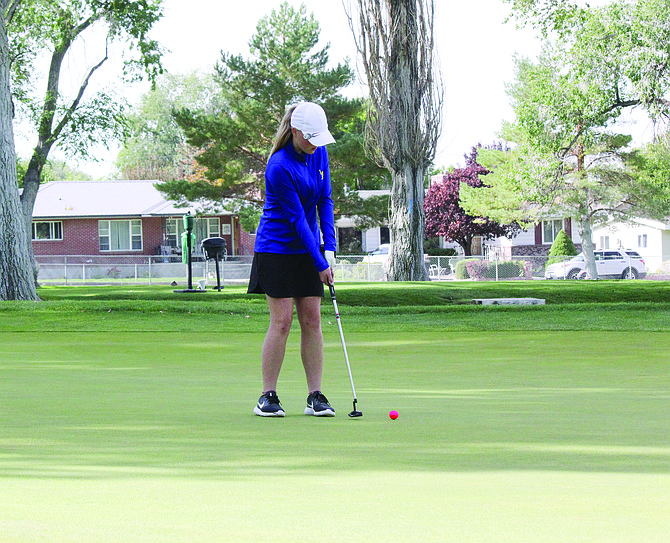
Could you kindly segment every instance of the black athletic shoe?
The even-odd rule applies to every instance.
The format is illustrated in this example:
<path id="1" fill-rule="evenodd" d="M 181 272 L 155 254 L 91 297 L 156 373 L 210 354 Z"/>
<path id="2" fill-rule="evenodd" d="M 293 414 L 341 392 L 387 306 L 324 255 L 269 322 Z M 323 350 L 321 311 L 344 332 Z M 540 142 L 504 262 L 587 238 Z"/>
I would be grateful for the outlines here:
<path id="1" fill-rule="evenodd" d="M 285 413 L 282 408 L 276 392 L 274 391 L 269 391 L 260 397 L 256 407 L 253 410 L 256 415 L 266 417 L 284 417 Z"/>
<path id="2" fill-rule="evenodd" d="M 330 417 L 335 416 L 335 410 L 330 406 L 326 397 L 319 390 L 310 394 L 307 399 L 307 406 L 304 411 L 305 415 L 323 416 Z"/>

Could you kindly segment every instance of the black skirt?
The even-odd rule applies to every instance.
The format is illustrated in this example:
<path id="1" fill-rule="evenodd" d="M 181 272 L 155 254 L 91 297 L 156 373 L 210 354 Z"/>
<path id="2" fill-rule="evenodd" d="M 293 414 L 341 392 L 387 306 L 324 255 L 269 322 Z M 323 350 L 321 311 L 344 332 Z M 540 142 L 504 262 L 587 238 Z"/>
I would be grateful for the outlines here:
<path id="1" fill-rule="evenodd" d="M 319 274 L 311 256 L 307 253 L 297 254 L 254 253 L 253 261 L 248 289 L 248 293 L 265 294 L 273 298 L 291 298 L 316 296 L 323 297 L 324 293 L 324 286 L 320 279 Z"/>

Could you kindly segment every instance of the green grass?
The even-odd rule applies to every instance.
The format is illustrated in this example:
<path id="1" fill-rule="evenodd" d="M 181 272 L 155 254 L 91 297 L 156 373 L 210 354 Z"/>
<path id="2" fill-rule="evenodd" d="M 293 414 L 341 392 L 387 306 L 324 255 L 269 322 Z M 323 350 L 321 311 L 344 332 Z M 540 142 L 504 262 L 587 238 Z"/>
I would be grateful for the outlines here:
<path id="1" fill-rule="evenodd" d="M 574 281 L 538 281 L 531 282 L 471 283 L 399 283 L 343 284 L 337 286 L 337 297 L 345 326 L 367 331 L 403 330 L 420 332 L 426 329 L 450 331 L 495 330 L 636 330 L 662 331 L 670 329 L 670 283 L 653 281 Z M 118 329 L 154 331 L 217 332 L 265 331 L 269 312 L 263 296 L 246 294 L 246 287 L 226 287 L 222 292 L 212 291 L 194 294 L 174 293 L 171 287 L 131 286 L 133 287 L 49 287 L 40 289 L 41 303 L 7 302 L 0 304 L 0 317 L 3 321 L 2 329 L 18 331 L 33 330 L 49 331 L 114 330 Z M 479 307 L 472 304 L 473 298 L 496 298 L 501 297 L 530 297 L 546 299 L 546 306 L 508 307 Z M 322 307 L 323 319 L 333 321 L 332 307 L 328 295 Z"/>
<path id="2" fill-rule="evenodd" d="M 444 287 L 431 284 L 340 285 L 336 291 L 363 418 L 350 420 L 351 390 L 330 301 L 324 301 L 325 389 L 339 416 L 323 420 L 302 416 L 306 391 L 299 356 L 298 331 L 293 329 L 279 387 L 287 418 L 267 421 L 250 413 L 260 391 L 260 347 L 268 321 L 264 299 L 235 288 L 191 296 L 160 287 L 54 287 L 39 290 L 44 302 L 0 304 L 0 542 L 128 542 L 304 540 L 411 542 L 416 541 L 662 542 L 668 537 L 667 504 L 670 498 L 670 333 L 665 283 L 655 296 L 645 282 L 578 282 L 583 290 L 564 283 L 543 285 L 520 291 L 517 283 Z M 468 297 L 545 296 L 548 306 L 487 308 L 467 304 Z M 387 417 L 391 408 L 401 413 L 396 422 Z M 619 290 L 614 300 L 606 285 Z"/>

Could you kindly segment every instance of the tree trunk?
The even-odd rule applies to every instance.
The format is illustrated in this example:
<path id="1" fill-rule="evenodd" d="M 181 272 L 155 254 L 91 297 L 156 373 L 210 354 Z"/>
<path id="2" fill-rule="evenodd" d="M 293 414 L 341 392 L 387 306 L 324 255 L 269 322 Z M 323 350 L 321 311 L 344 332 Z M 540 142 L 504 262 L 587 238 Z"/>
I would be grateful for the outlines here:
<path id="1" fill-rule="evenodd" d="M 49 153 L 57 136 L 53 130 L 53 126 L 59 94 L 59 80 L 62 63 L 71 41 L 66 41 L 52 53 L 49 74 L 47 81 L 47 91 L 38 130 L 38 141 L 36 145 L 24 178 L 23 189 L 21 200 L 26 231 L 32 232 L 33 209 L 41 181 L 41 174 L 48 158 Z M 31 266 L 37 283 L 38 270 L 31 243 L 29 250 Z"/>
<path id="2" fill-rule="evenodd" d="M 428 274 L 424 264 L 423 255 L 423 243 L 425 235 L 425 226 L 423 210 L 423 183 L 424 169 L 407 165 L 401 172 L 392 172 L 393 186 L 390 202 L 391 208 L 391 253 L 389 263 L 389 279 L 396 281 L 423 281 L 428 279 Z"/>
<path id="3" fill-rule="evenodd" d="M 579 206 L 579 232 L 582 243 L 582 250 L 584 257 L 586 271 L 589 279 L 598 279 L 599 277 L 595 263 L 594 246 L 592 239 L 592 231 L 591 216 L 586 207 Z M 577 146 L 577 150 L 576 154 L 577 160 L 577 170 L 581 176 L 586 176 L 585 159 L 585 152 L 583 144 L 580 142 Z M 590 201 L 590 194 L 587 194 L 586 201 Z"/>
<path id="4" fill-rule="evenodd" d="M 21 205 L 25 229 L 31 239 L 34 206 L 41 181 L 41 173 L 43 168 L 43 164 L 46 163 L 46 154 L 43 158 L 40 153 L 42 146 L 38 146 L 35 150 L 25 175 L 24 182 L 23 191 L 21 195 Z M 32 243 L 28 244 L 28 252 L 35 283 L 37 284 L 37 278 L 39 270 L 38 266 L 35 260 Z M 48 153 L 48 150 L 44 152 Z"/>
<path id="5" fill-rule="evenodd" d="M 390 19 L 401 32 L 394 33 L 391 37 L 389 67 L 389 91 L 391 99 L 391 125 L 385 128 L 391 132 L 389 140 L 394 143 L 386 151 L 392 170 L 393 188 L 391 198 L 391 221 L 392 249 L 390 258 L 389 279 L 399 281 L 416 281 L 429 279 L 423 261 L 423 242 L 425 234 L 425 219 L 423 211 L 424 190 L 423 179 L 425 171 L 424 160 L 420 157 L 421 125 L 421 93 L 417 92 L 415 85 L 419 78 L 419 71 L 417 50 L 418 44 L 418 28 L 416 0 L 389 0 Z"/>
<path id="6" fill-rule="evenodd" d="M 35 282 L 30 259 L 29 247 L 31 240 L 25 227 L 18 189 L 14 141 L 9 69 L 9 49 L 4 17 L 0 16 L 0 189 L 0 252 L 0 300 L 39 300 L 36 291 Z"/>
<path id="7" fill-rule="evenodd" d="M 599 277 L 595 263 L 594 248 L 595 248 L 592 239 L 592 226 L 590 217 L 587 215 L 582 215 L 579 219 L 579 228 L 578 228 L 582 244 L 582 250 L 584 257 L 586 270 L 589 278 L 592 279 L 598 279 Z"/>
<path id="8" fill-rule="evenodd" d="M 380 164 L 390 171 L 393 182 L 390 206 L 390 224 L 392 248 L 389 263 L 389 279 L 399 281 L 416 281 L 429 279 L 423 258 L 425 223 L 423 207 L 424 193 L 424 176 L 435 155 L 441 116 L 442 94 L 440 78 L 433 74 L 434 43 L 433 34 L 434 4 L 432 0 L 358 0 L 361 35 L 356 47 L 362 56 L 370 90 L 370 107 L 368 115 L 368 139 Z"/>

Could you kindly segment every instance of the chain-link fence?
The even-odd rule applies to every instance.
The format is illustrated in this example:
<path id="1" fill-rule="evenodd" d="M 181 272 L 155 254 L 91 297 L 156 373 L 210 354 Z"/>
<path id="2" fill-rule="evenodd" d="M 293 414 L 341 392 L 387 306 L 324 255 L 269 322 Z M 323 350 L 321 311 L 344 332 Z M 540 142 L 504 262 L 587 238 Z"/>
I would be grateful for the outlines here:
<path id="1" fill-rule="evenodd" d="M 187 276 L 187 265 L 168 256 L 38 256 L 39 273 L 38 280 L 42 285 L 114 284 L 119 283 L 152 284 L 184 284 Z M 572 264 L 560 266 L 561 262 L 570 263 L 571 257 L 561 259 L 533 256 L 491 259 L 480 257 L 446 256 L 432 256 L 426 258 L 424 264 L 430 281 L 497 281 L 546 279 L 548 264 L 558 264 L 562 271 L 558 278 L 584 278 L 585 274 L 573 273 L 580 268 Z M 375 282 L 388 280 L 386 261 L 376 261 L 373 255 L 339 255 L 336 260 L 334 271 L 336 282 Z M 670 280 L 670 259 L 665 260 L 661 257 L 644 257 L 644 270 L 636 263 L 621 264 L 605 277 L 612 278 L 625 276 L 640 279 Z M 221 284 L 246 284 L 249 278 L 252 256 L 230 258 L 220 263 Z M 192 277 L 195 286 L 203 279 L 210 287 L 216 284 L 215 262 L 211 260 L 205 262 L 200 258 L 192 263 Z"/>
<path id="2" fill-rule="evenodd" d="M 187 276 L 187 266 L 178 259 L 168 256 L 36 256 L 39 269 L 38 280 L 41 285 L 62 284 L 66 285 L 130 283 L 141 284 L 184 284 Z M 248 281 L 251 267 L 251 257 L 235 257 L 219 263 L 221 284 L 243 283 Z M 194 285 L 204 279 L 208 285 L 216 285 L 216 267 L 214 261 L 200 258 L 192 262 L 192 277 Z"/>
<path id="3" fill-rule="evenodd" d="M 456 280 L 485 281 L 533 280 L 549 278 L 573 279 L 585 277 L 583 264 L 571 262 L 573 257 L 521 256 L 506 258 L 489 258 L 478 256 L 430 256 L 425 259 L 424 265 L 430 281 L 452 281 Z M 604 274 L 602 278 L 670 279 L 670 259 L 665 260 L 661 257 L 644 257 L 643 262 L 639 263 L 634 260 L 606 262 L 607 267 L 600 266 L 604 262 L 598 262 L 598 271 Z M 384 281 L 388 279 L 388 265 L 386 261 L 376 261 L 374 256 L 341 256 L 337 258 L 335 269 L 335 279 L 339 281 Z M 546 273 L 549 265 L 556 265 L 558 272 Z"/>

